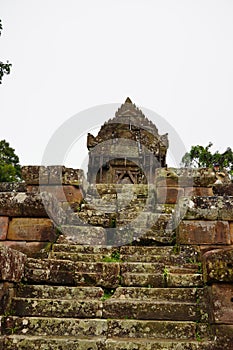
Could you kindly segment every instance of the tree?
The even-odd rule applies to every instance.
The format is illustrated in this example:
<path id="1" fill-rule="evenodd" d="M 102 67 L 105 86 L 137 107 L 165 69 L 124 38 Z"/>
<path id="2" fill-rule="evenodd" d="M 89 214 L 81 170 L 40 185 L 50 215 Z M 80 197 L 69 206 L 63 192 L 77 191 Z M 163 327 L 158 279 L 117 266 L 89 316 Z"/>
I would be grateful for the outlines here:
<path id="1" fill-rule="evenodd" d="M 14 149 L 10 147 L 9 143 L 4 140 L 1 140 L 0 143 L 0 182 L 11 182 L 20 181 L 21 179 L 21 169 L 18 156 L 15 154 L 15 150 Z"/>
<path id="2" fill-rule="evenodd" d="M 7 60 L 7 63 L 4 63 L 0 61 L 0 84 L 2 84 L 2 79 L 5 73 L 6 74 L 10 74 L 10 71 L 12 64 L 10 64 Z M 3 29 L 1 19 L 0 22 L 0 35 L 1 37 L 1 33 L 2 29 Z"/>
<path id="3" fill-rule="evenodd" d="M 211 153 L 210 149 L 213 145 L 210 141 L 209 144 L 205 147 L 199 145 L 193 146 L 192 146 L 190 151 L 185 154 L 182 159 L 182 165 L 186 167 L 190 166 L 191 167 L 213 167 L 214 164 L 218 164 L 220 168 L 220 170 L 226 169 L 231 175 L 232 177 L 233 173 L 233 152 L 232 150 L 229 146 L 224 153 L 220 153 L 217 150 L 215 153 Z"/>

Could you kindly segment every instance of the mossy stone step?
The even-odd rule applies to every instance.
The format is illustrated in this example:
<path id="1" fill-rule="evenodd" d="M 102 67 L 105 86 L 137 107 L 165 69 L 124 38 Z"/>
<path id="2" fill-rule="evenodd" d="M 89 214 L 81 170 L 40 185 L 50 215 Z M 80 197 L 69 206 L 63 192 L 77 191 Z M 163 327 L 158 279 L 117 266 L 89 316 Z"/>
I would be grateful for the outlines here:
<path id="1" fill-rule="evenodd" d="M 133 340 L 117 338 L 107 340 L 105 345 L 104 350 L 217 350 L 220 348 L 216 348 L 213 342 L 209 341 L 204 341 L 200 342 L 192 340 L 183 341 L 159 339 L 158 340 L 150 339 Z"/>
<path id="2" fill-rule="evenodd" d="M 48 259 L 44 260 L 34 259 L 28 259 L 25 269 L 24 281 L 31 283 L 49 284 L 74 286 L 77 285 L 89 285 L 102 286 L 108 288 L 113 288 L 118 286 L 119 284 L 120 267 L 119 263 L 91 262 L 74 262 L 67 260 L 58 260 Z"/>
<path id="3" fill-rule="evenodd" d="M 61 286 L 39 285 L 28 285 L 20 284 L 17 288 L 17 297 L 30 298 L 52 299 L 67 300 L 75 300 L 79 299 L 83 300 L 88 299 L 101 299 L 105 293 L 101 287 L 75 287 Z"/>
<path id="4" fill-rule="evenodd" d="M 26 298 L 21 298 L 13 297 L 11 306 L 14 311 L 15 315 L 22 316 L 54 317 L 58 317 L 91 318 L 98 318 L 102 317 L 102 313 L 103 305 L 102 301 L 98 300 L 70 300 L 48 299 Z"/>
<path id="5" fill-rule="evenodd" d="M 100 337 L 92 337 L 89 339 L 80 339 L 75 336 L 71 337 L 64 336 L 60 337 L 36 336 L 22 336 L 12 335 L 5 338 L 4 343 L 4 350 L 27 350 L 31 349 L 36 350 L 93 350 L 105 350 L 105 340 Z"/>
<path id="6" fill-rule="evenodd" d="M 94 335 L 109 338 L 121 337 L 122 338 L 154 338 L 177 339 L 181 339 L 185 340 L 192 339 L 196 339 L 197 327 L 195 322 L 167 321 L 136 320 L 112 319 L 84 319 L 62 318 L 29 317 L 23 317 L 9 316 L 3 320 L 3 327 L 5 330 L 5 334 L 11 335 L 13 333 L 19 335 L 36 336 L 40 335 L 55 336 L 75 336 L 81 338 L 90 338 Z"/>
<path id="7" fill-rule="evenodd" d="M 163 263 L 146 263 L 136 262 L 132 262 L 130 263 L 126 262 L 124 263 L 120 263 L 121 274 L 130 273 L 152 273 L 161 272 L 163 271 L 165 266 L 164 265 Z"/>
<path id="8" fill-rule="evenodd" d="M 202 275 L 194 273 L 184 274 L 170 273 L 167 269 L 162 272 L 158 273 L 123 273 L 121 276 L 121 285 L 131 287 L 151 287 L 155 288 L 170 287 L 203 287 L 203 282 Z"/>
<path id="9" fill-rule="evenodd" d="M 107 320 L 94 318 L 92 319 L 63 318 L 51 317 L 25 317 L 9 316 L 3 319 L 2 324 L 6 334 L 10 335 L 13 332 L 18 335 L 37 336 L 73 336 L 81 338 L 92 338 L 93 336 L 97 337 L 101 336 L 106 337 L 108 330 L 108 325 Z"/>
<path id="10" fill-rule="evenodd" d="M 198 321 L 200 317 L 198 309 L 196 303 L 176 302 L 146 300 L 130 299 L 126 300 L 120 299 L 109 299 L 104 302 L 103 307 L 103 317 L 113 319 L 118 318 L 122 319 L 126 318 L 133 319 L 158 320 L 185 321 Z"/>
<path id="11" fill-rule="evenodd" d="M 112 296 L 113 299 L 123 299 L 127 300 L 130 299 L 138 299 L 143 301 L 146 300 L 169 301 L 186 302 L 195 303 L 202 298 L 203 292 L 202 288 L 154 288 L 132 287 L 118 287 L 115 292 Z"/>

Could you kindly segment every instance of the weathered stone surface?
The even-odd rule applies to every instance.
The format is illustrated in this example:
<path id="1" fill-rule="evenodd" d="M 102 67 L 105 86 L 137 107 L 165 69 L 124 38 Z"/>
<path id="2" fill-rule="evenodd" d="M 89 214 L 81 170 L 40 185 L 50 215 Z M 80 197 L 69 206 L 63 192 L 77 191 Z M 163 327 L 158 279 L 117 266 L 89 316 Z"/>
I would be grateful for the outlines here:
<path id="1" fill-rule="evenodd" d="M 55 166 L 49 166 L 47 167 L 49 174 L 49 184 L 52 185 L 60 184 L 83 185 L 84 179 L 84 174 L 83 170 L 79 169 L 67 168 L 65 166 L 57 165 Z"/>
<path id="2" fill-rule="evenodd" d="M 219 216 L 219 206 L 218 197 L 182 197 L 179 201 L 175 215 L 176 215 L 176 220 L 178 223 L 181 219 L 190 220 L 217 220 Z"/>
<path id="3" fill-rule="evenodd" d="M 20 282 L 23 276 L 24 272 L 24 267 L 26 260 L 26 256 L 23 254 L 12 249 L 2 246 L 0 246 L 0 281 Z"/>
<path id="4" fill-rule="evenodd" d="M 222 197 L 219 196 L 218 198 L 219 208 L 219 219 L 224 220 L 226 220 L 233 221 L 233 197 L 226 196 Z"/>
<path id="5" fill-rule="evenodd" d="M 213 191 L 214 195 L 223 196 L 233 196 L 233 183 L 229 183 L 225 184 L 214 184 L 213 189 Z"/>
<path id="6" fill-rule="evenodd" d="M 7 235 L 8 230 L 9 218 L 5 216 L 1 216 L 3 217 L 0 217 L 0 241 L 3 240 L 5 240 Z"/>
<path id="7" fill-rule="evenodd" d="M 106 336 L 107 332 L 107 320 L 96 319 L 78 319 L 72 318 L 34 317 L 16 317 L 8 316 L 4 321 L 3 327 L 7 330 L 6 334 L 11 334 L 11 329 L 15 328 L 15 334 L 24 335 L 24 334 L 36 336 L 42 335 L 47 336 L 55 336 L 59 337 L 64 335 L 64 328 L 65 330 L 66 336 L 70 336 L 75 335 L 80 338 L 85 338 L 97 336 Z"/>
<path id="8" fill-rule="evenodd" d="M 22 284 L 17 287 L 17 297 L 30 298 L 48 299 L 71 300 L 101 299 L 105 293 L 101 287 L 90 286 L 92 287 L 73 287 L 63 286 L 41 285 L 36 285 Z"/>
<path id="9" fill-rule="evenodd" d="M 195 323 L 191 322 L 178 322 L 166 321 L 138 320 L 134 320 L 126 319 L 128 320 L 118 319 L 113 320 L 109 319 L 108 322 L 108 336 L 112 338 L 125 338 L 130 340 L 130 342 L 133 338 L 150 339 L 157 338 L 180 339 L 194 339 L 195 337 L 196 328 Z"/>
<path id="10" fill-rule="evenodd" d="M 204 340 L 200 342 L 192 339 L 188 340 L 176 340 L 168 339 L 170 340 L 158 339 L 135 339 L 129 342 L 128 339 L 115 338 L 106 340 L 106 346 L 103 350 L 123 350 L 121 349 L 128 350 L 169 350 L 173 349 L 186 350 L 219 350 L 219 348 L 216 348 L 214 343 Z"/>
<path id="11" fill-rule="evenodd" d="M 44 166 L 23 166 L 21 169 L 22 177 L 26 184 L 29 185 L 48 184 L 49 175 L 48 173 L 48 169 Z"/>
<path id="12" fill-rule="evenodd" d="M 213 192 L 212 187 L 188 187 L 184 188 L 184 196 L 188 197 L 189 196 L 213 196 Z"/>
<path id="13" fill-rule="evenodd" d="M 211 287 L 211 300 L 212 318 L 212 322 L 217 323 L 233 324 L 233 310 L 232 306 L 233 300 L 233 285 L 231 284 L 213 284 Z"/>
<path id="14" fill-rule="evenodd" d="M 10 222 L 7 237 L 8 240 L 18 241 L 41 241 L 43 242 L 48 241 L 52 242 L 56 240 L 57 236 L 56 231 L 53 224 L 51 220 L 46 218 L 13 218 Z"/>
<path id="15" fill-rule="evenodd" d="M 200 197 L 182 197 L 179 201 L 176 212 L 176 217 L 177 221 L 183 218 L 189 220 L 198 220 L 196 219 L 205 220 L 226 220 L 233 221 L 233 197 L 226 196 L 222 197 L 220 196 L 204 197 Z"/>
<path id="16" fill-rule="evenodd" d="M 10 282 L 1 282 L 0 285 L 0 315 L 5 314 L 7 309 L 9 309 L 11 299 L 14 295 L 14 283 Z M 1 335 L 4 328 L 1 321 L 1 316 L 0 317 L 0 333 Z M 0 344 L 1 345 L 1 342 Z M 0 348 L 1 350 L 1 347 Z"/>
<path id="17" fill-rule="evenodd" d="M 197 186 L 204 187 L 208 186 L 213 185 L 216 180 L 216 175 L 213 169 L 207 168 L 195 168 L 197 169 L 191 168 L 170 168 L 166 169 L 164 168 L 156 169 L 156 175 L 155 177 L 157 186 L 176 187 L 188 187 Z"/>
<path id="18" fill-rule="evenodd" d="M 144 301 L 142 304 L 141 300 L 124 300 L 110 299 L 105 302 L 103 308 L 103 317 L 108 318 L 115 318 L 120 319 L 125 318 L 147 320 L 173 320 L 186 321 L 197 320 L 197 309 L 196 304 L 170 302 L 168 303 L 160 301 L 161 302 L 149 301 Z"/>
<path id="19" fill-rule="evenodd" d="M 183 188 L 173 187 L 158 187 L 157 190 L 157 203 L 162 204 L 176 204 L 180 197 L 184 196 L 184 190 Z"/>
<path id="20" fill-rule="evenodd" d="M 79 186 L 67 185 L 50 185 L 46 186 L 42 185 L 44 186 L 40 186 L 40 192 L 48 192 L 54 196 L 59 202 L 67 202 L 72 203 L 74 202 L 80 204 L 83 200 L 83 194 Z"/>
<path id="21" fill-rule="evenodd" d="M 75 244 L 96 245 L 106 245 L 106 231 L 103 227 L 84 226 L 62 225 L 60 229 L 60 230 L 62 234 L 58 239 L 58 243 L 67 243 L 65 244 L 71 243 Z"/>
<path id="22" fill-rule="evenodd" d="M 45 349 L 54 350 L 105 350 L 105 339 L 102 339 L 102 337 L 93 337 L 90 339 L 82 338 L 78 338 L 74 335 L 69 337 L 65 336 L 60 337 L 56 337 L 40 336 L 42 335 L 29 337 L 25 336 L 10 335 L 4 339 L 4 350 L 24 350 L 28 349 L 39 350 Z"/>
<path id="23" fill-rule="evenodd" d="M 226 221 L 208 221 L 198 220 L 200 221 L 186 220 L 188 221 L 183 221 L 179 224 L 177 236 L 177 242 L 180 244 L 192 244 L 196 245 L 203 244 L 231 244 L 230 232 L 229 223 Z"/>
<path id="24" fill-rule="evenodd" d="M 26 183 L 16 182 L 1 182 L 0 185 L 0 192 L 26 192 L 27 190 L 27 188 Z"/>
<path id="25" fill-rule="evenodd" d="M 60 285 L 65 285 L 69 286 L 72 285 L 76 285 L 76 270 L 75 265 L 72 261 L 48 260 L 40 260 L 28 258 L 25 268 L 24 281 L 32 283 L 46 283 Z"/>
<path id="26" fill-rule="evenodd" d="M 230 231 L 231 243 L 232 245 L 233 243 L 233 222 L 229 222 Z"/>
<path id="27" fill-rule="evenodd" d="M 35 242 L 17 241 L 2 241 L 1 243 L 0 241 L 0 246 L 5 246 L 13 249 L 23 253 L 29 257 L 33 257 L 42 256 L 47 257 L 49 251 L 51 247 L 51 243 L 45 242 Z"/>
<path id="28" fill-rule="evenodd" d="M 233 247 L 221 249 L 217 249 L 210 251 L 206 252 L 203 256 L 203 271 L 204 281 L 209 283 L 220 282 L 232 283 L 233 277 Z"/>
<path id="29" fill-rule="evenodd" d="M 102 316 L 102 309 L 103 305 L 102 301 L 98 300 L 69 300 L 47 299 L 25 298 L 13 298 L 12 307 L 16 314 L 20 316 L 27 316 L 50 317 L 59 317 L 82 318 L 97 318 Z"/>
<path id="30" fill-rule="evenodd" d="M 216 344 L 214 348 L 214 350 L 225 350 L 227 349 L 232 350 L 233 348 L 233 325 L 221 324 L 223 325 L 218 325 L 215 327 L 216 339 Z"/>
<path id="31" fill-rule="evenodd" d="M 67 219 L 69 214 L 60 207 L 59 203 L 55 197 L 51 194 L 47 192 L 41 192 L 40 195 L 40 197 L 47 215 L 54 222 L 56 226 L 60 226 L 61 225 L 66 224 Z"/>
<path id="32" fill-rule="evenodd" d="M 26 193 L 15 193 L 0 193 L 0 215 L 4 216 L 19 217 L 46 217 L 48 216 L 43 204 L 40 194 Z"/>

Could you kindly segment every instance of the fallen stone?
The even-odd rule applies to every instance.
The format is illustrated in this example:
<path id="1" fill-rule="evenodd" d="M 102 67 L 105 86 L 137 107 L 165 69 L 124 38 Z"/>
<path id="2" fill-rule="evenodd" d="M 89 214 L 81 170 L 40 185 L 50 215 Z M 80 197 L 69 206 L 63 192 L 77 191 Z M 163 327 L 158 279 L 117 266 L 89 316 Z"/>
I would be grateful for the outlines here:
<path id="1" fill-rule="evenodd" d="M 23 166 L 21 169 L 21 171 L 22 177 L 25 182 L 27 185 L 31 185 L 48 184 L 49 175 L 48 173 L 48 169 L 44 166 Z"/>

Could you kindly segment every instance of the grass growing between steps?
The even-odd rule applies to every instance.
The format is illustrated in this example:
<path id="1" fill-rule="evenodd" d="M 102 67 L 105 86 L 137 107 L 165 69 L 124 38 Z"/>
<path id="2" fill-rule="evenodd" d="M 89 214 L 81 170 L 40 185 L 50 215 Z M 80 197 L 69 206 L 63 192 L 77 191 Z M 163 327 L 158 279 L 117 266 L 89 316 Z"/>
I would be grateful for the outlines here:
<path id="1" fill-rule="evenodd" d="M 120 252 L 116 251 L 112 253 L 111 256 L 107 256 L 103 257 L 102 261 L 105 262 L 122 262 L 121 258 L 120 257 Z"/>
<path id="2" fill-rule="evenodd" d="M 107 288 L 103 288 L 104 292 L 104 294 L 101 298 L 102 302 L 103 301 L 110 299 L 115 292 L 116 290 L 114 287 L 113 289 Z"/>

